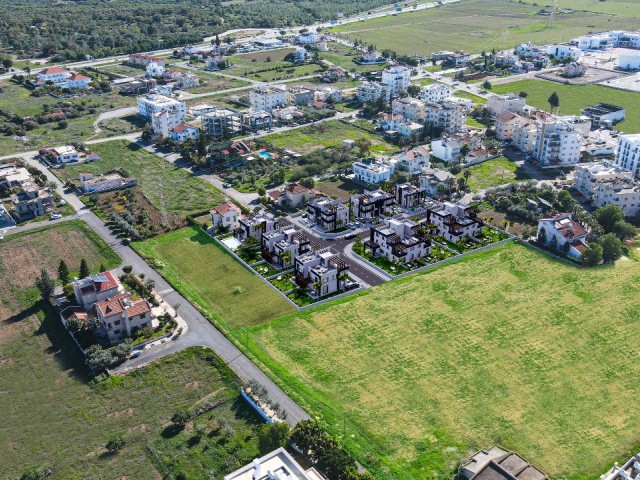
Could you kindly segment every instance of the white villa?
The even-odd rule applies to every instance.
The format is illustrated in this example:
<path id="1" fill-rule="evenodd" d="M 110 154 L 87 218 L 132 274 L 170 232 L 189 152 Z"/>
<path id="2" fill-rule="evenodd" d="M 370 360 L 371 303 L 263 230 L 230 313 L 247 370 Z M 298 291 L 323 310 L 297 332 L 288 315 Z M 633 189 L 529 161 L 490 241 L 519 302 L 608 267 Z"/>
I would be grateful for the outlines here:
<path id="1" fill-rule="evenodd" d="M 315 224 L 320 228 L 326 231 L 331 231 L 345 226 L 349 220 L 349 209 L 340 200 L 336 200 L 325 197 L 321 197 L 308 202 L 307 207 L 307 213 L 309 221 Z"/>
<path id="2" fill-rule="evenodd" d="M 483 229 L 483 224 L 477 217 L 477 208 L 460 203 L 445 202 L 441 206 L 428 210 L 428 221 L 436 225 L 439 235 L 441 235 L 447 240 L 454 243 L 466 237 L 471 238 L 476 236 Z"/>
<path id="3" fill-rule="evenodd" d="M 348 266 L 341 257 L 339 253 L 335 253 L 328 247 L 306 253 L 295 258 L 294 262 L 295 280 L 296 284 L 303 288 L 307 288 L 310 295 L 314 297 L 320 297 L 332 294 L 344 288 L 345 281 L 348 279 Z"/>
<path id="4" fill-rule="evenodd" d="M 210 212 L 213 230 L 216 230 L 222 227 L 223 228 L 232 231 L 238 227 L 238 222 L 241 215 L 240 208 L 231 202 L 227 201 L 215 207 Z"/>
<path id="5" fill-rule="evenodd" d="M 362 194 L 352 196 L 350 200 L 352 213 L 355 218 L 364 219 L 368 219 L 390 214 L 394 203 L 394 196 L 381 190 L 366 191 Z"/>
<path id="6" fill-rule="evenodd" d="M 384 182 L 389 181 L 395 169 L 395 165 L 391 163 L 371 158 L 354 162 L 352 166 L 354 174 L 356 180 L 370 184 L 378 184 Z"/>
<path id="7" fill-rule="evenodd" d="M 419 224 L 409 220 L 401 220 L 391 219 L 378 226 L 371 227 L 369 240 L 364 245 L 369 248 L 374 256 L 382 256 L 393 262 L 397 262 L 401 264 L 405 264 L 423 257 L 429 254 L 431 250 L 431 242 L 418 232 Z"/>
<path id="8" fill-rule="evenodd" d="M 311 250 L 309 238 L 301 231 L 295 227 L 289 225 L 279 228 L 271 232 L 262 234 L 261 239 L 262 256 L 269 262 L 274 262 L 285 267 L 291 266 L 298 256 L 303 255 Z"/>
<path id="9" fill-rule="evenodd" d="M 589 247 L 586 242 L 587 232 L 582 225 L 572 220 L 572 215 L 569 213 L 562 213 L 549 218 L 543 218 L 539 220 L 537 232 L 537 238 L 542 238 L 545 245 L 550 245 L 554 243 L 554 238 L 558 249 L 563 250 L 565 243 L 570 244 L 566 254 L 577 259 L 582 259 L 582 253 Z"/>

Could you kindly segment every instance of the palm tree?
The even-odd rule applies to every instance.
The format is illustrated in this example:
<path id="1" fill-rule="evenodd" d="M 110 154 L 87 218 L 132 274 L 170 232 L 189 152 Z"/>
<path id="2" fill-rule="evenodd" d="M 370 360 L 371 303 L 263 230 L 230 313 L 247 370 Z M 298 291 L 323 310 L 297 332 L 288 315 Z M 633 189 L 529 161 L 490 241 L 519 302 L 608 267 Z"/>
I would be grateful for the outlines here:
<path id="1" fill-rule="evenodd" d="M 313 289 L 316 295 L 320 295 L 320 291 L 322 284 L 320 280 L 317 280 L 312 283 L 312 285 Z"/>
<path id="2" fill-rule="evenodd" d="M 285 251 L 280 255 L 280 259 L 283 266 L 284 266 L 288 265 L 291 260 L 292 256 L 291 252 L 289 251 Z"/>
<path id="3" fill-rule="evenodd" d="M 470 176 L 470 169 L 467 168 L 463 170 L 463 177 L 465 180 L 465 191 L 468 187 L 468 180 Z"/>

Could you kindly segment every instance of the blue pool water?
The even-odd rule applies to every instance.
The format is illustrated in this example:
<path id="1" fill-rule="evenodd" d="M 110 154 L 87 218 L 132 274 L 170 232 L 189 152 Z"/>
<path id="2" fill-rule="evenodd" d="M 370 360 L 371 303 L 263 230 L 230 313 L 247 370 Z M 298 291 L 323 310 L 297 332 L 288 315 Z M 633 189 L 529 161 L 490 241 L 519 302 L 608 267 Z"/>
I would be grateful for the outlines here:
<path id="1" fill-rule="evenodd" d="M 272 154 L 266 151 L 260 151 L 256 153 L 258 154 L 257 155 L 265 159 L 270 159 L 272 158 Z"/>

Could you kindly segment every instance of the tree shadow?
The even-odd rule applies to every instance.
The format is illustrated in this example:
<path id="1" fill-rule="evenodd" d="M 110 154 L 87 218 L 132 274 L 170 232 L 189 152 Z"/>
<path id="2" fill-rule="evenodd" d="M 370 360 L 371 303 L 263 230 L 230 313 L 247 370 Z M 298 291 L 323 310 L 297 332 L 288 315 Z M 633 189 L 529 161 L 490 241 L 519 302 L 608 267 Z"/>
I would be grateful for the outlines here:
<path id="1" fill-rule="evenodd" d="M 237 396 L 234 400 L 231 406 L 231 409 L 234 414 L 235 418 L 242 420 L 248 423 L 255 424 L 259 424 L 264 423 L 263 419 L 241 396 Z"/>
<path id="2" fill-rule="evenodd" d="M 42 309 L 41 308 L 40 302 L 36 302 L 28 308 L 7 318 L 2 322 L 7 324 L 23 321 L 32 316 Z"/>
<path id="3" fill-rule="evenodd" d="M 187 442 L 187 446 L 188 448 L 192 448 L 199 444 L 201 440 L 201 438 L 197 435 L 193 435 L 195 436 L 190 437 Z"/>
<path id="4" fill-rule="evenodd" d="M 185 429 L 185 426 L 181 424 L 172 424 L 168 426 L 161 432 L 161 436 L 164 438 L 169 439 L 174 437 L 180 433 Z"/>

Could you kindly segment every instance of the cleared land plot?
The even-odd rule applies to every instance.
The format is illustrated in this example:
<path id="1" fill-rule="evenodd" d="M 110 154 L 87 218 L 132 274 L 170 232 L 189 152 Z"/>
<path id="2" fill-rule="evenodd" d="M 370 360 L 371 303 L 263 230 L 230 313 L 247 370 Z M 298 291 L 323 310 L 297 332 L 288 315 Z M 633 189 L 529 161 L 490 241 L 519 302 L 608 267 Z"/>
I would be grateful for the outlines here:
<path id="1" fill-rule="evenodd" d="M 547 16 L 537 15 L 541 7 L 502 0 L 466 0 L 456 4 L 353 23 L 331 28 L 333 32 L 376 45 L 380 48 L 388 48 L 403 54 L 418 54 L 423 55 L 442 50 L 464 50 L 471 53 L 479 53 L 484 50 L 511 48 L 516 44 L 527 41 L 546 43 L 565 41 L 590 31 L 602 31 L 614 28 L 611 15 L 580 12 L 557 16 L 555 23 L 549 27 Z M 620 17 L 615 20 L 615 29 L 637 29 L 640 25 L 636 18 Z M 604 3 L 601 9 L 608 9 Z"/>
<path id="2" fill-rule="evenodd" d="M 263 81 L 273 81 L 310 75 L 322 69 L 319 65 L 311 64 L 296 66 L 294 63 L 283 60 L 285 56 L 294 51 L 291 47 L 286 49 L 270 50 L 230 56 L 227 61 L 235 67 L 222 71 L 227 74 Z"/>
<path id="3" fill-rule="evenodd" d="M 492 92 L 500 94 L 511 92 L 518 93 L 522 91 L 528 92 L 527 104 L 545 110 L 549 110 L 548 98 L 554 91 L 558 94 L 560 101 L 560 113 L 565 115 L 580 114 L 581 108 L 601 102 L 627 107 L 625 120 L 616 125 L 616 128 L 631 133 L 640 132 L 640 108 L 628 108 L 640 104 L 640 93 L 623 91 L 600 85 L 586 85 L 582 86 L 568 85 L 542 80 L 523 80 L 515 82 L 497 85 L 492 88 Z"/>
<path id="4" fill-rule="evenodd" d="M 53 279 L 57 279 L 57 270 L 60 260 L 65 260 L 72 276 L 78 274 L 82 257 L 86 259 L 89 269 L 95 273 L 103 262 L 107 268 L 115 268 L 121 261 L 120 257 L 94 232 L 83 221 L 73 220 L 52 226 L 40 228 L 6 237 L 0 244 L 0 318 L 6 319 L 14 315 L 21 315 L 21 310 L 29 306 L 34 295 L 35 278 L 39 275 L 41 269 L 46 269 Z"/>
<path id="5" fill-rule="evenodd" d="M 468 179 L 469 187 L 473 193 L 481 189 L 485 189 L 508 183 L 525 180 L 529 178 L 517 164 L 502 156 L 495 159 L 489 160 L 480 164 L 469 167 L 470 175 Z M 460 172 L 457 176 L 462 177 L 464 173 Z"/>
<path id="6" fill-rule="evenodd" d="M 83 172 L 99 174 L 118 168 L 124 168 L 129 175 L 137 179 L 138 185 L 151 204 L 162 213 L 175 213 L 181 215 L 203 211 L 214 206 L 222 200 L 222 193 L 210 184 L 196 177 L 151 153 L 136 144 L 123 141 L 113 141 L 94 145 L 90 147 L 101 155 L 101 160 L 91 163 L 71 166 L 54 172 L 63 179 L 76 178 Z"/>
<path id="7" fill-rule="evenodd" d="M 468 99 L 475 103 L 483 104 L 487 104 L 487 99 L 486 99 L 482 97 L 462 90 L 455 90 L 452 94 L 452 96 Z"/>
<path id="8" fill-rule="evenodd" d="M 250 82 L 219 76 L 213 73 L 191 70 L 173 66 L 169 68 L 193 74 L 198 78 L 200 84 L 196 87 L 185 89 L 185 91 L 195 94 L 212 92 L 234 88 L 250 86 Z M 234 74 L 230 70 L 229 73 Z"/>
<path id="9" fill-rule="evenodd" d="M 320 418 L 336 435 L 345 432 L 348 446 L 380 478 L 451 478 L 458 460 L 471 450 L 499 443 L 518 452 L 554 477 L 593 478 L 639 442 L 637 431 L 627 428 L 640 422 L 640 412 L 636 407 L 640 384 L 636 381 L 640 368 L 635 352 L 636 338 L 628 333 L 637 327 L 640 266 L 635 260 L 620 261 L 614 266 L 580 270 L 520 245 L 509 244 L 470 256 L 434 270 L 371 289 L 367 293 L 251 329 L 253 351 L 309 408 L 310 416 Z M 371 453 L 380 457 L 380 462 L 371 461 Z"/>
<path id="10" fill-rule="evenodd" d="M 337 180 L 323 181 L 315 184 L 314 189 L 332 197 L 345 201 L 349 200 L 351 196 L 357 193 L 361 193 L 364 191 L 364 187 L 349 180 L 343 180 L 339 179 Z"/>
<path id="11" fill-rule="evenodd" d="M 160 261 L 160 271 L 173 285 L 201 308 L 210 319 L 224 328 L 233 330 L 263 323 L 293 311 L 293 307 L 256 276 L 251 273 L 230 255 L 217 246 L 207 234 L 195 228 L 186 228 L 160 237 L 134 244 L 137 251 L 146 256 Z"/>
<path id="12" fill-rule="evenodd" d="M 306 154 L 322 148 L 331 147 L 341 145 L 343 140 L 348 139 L 356 140 L 361 138 L 365 138 L 370 140 L 372 144 L 371 152 L 380 153 L 389 153 L 397 151 L 398 148 L 384 141 L 381 136 L 367 132 L 356 127 L 349 125 L 337 120 L 334 120 L 291 130 L 284 133 L 269 135 L 262 137 L 263 140 L 269 142 L 278 147 L 290 149 L 302 154 Z"/>

